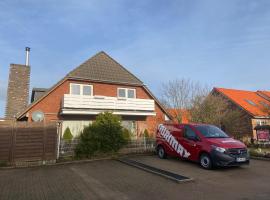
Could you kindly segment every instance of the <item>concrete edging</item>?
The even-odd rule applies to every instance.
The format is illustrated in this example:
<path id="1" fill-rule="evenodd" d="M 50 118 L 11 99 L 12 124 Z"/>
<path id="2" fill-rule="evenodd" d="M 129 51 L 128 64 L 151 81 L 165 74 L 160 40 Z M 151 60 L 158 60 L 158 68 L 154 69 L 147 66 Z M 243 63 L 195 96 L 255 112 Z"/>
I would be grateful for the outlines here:
<path id="1" fill-rule="evenodd" d="M 122 159 L 117 159 L 117 161 L 121 162 L 128 165 L 142 170 L 156 175 L 160 176 L 173 181 L 177 183 L 183 183 L 187 182 L 194 181 L 194 179 L 189 177 L 188 178 L 188 179 L 179 180 L 179 179 L 166 175 L 165 174 L 154 171 L 141 166 L 136 165 L 126 161 Z"/>
<path id="2" fill-rule="evenodd" d="M 250 156 L 251 159 L 257 160 L 270 161 L 270 158 L 262 157 L 260 157 Z"/>

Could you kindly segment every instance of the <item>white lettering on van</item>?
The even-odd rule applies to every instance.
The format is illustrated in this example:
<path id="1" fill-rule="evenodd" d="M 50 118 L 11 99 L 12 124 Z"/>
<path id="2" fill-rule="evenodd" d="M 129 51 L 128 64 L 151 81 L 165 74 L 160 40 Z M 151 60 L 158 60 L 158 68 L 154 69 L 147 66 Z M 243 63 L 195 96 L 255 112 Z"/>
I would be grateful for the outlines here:
<path id="1" fill-rule="evenodd" d="M 179 143 L 166 127 L 162 124 L 161 123 L 158 127 L 158 130 L 160 134 L 166 141 L 177 153 L 178 154 L 182 157 L 187 158 L 190 156 L 190 153 Z"/>

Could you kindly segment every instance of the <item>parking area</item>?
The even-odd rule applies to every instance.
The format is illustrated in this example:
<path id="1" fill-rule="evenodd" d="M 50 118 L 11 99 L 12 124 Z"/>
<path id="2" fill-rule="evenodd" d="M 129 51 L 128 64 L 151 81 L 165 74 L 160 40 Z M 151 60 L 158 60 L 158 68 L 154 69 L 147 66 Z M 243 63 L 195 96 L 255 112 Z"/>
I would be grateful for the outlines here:
<path id="1" fill-rule="evenodd" d="M 270 199 L 270 186 L 269 182 L 270 178 L 270 162 L 264 161 L 252 160 L 250 166 L 237 168 L 219 169 L 210 171 L 199 168 L 196 164 L 171 158 L 163 160 L 158 159 L 156 156 L 133 156 L 132 159 L 182 175 L 194 178 L 194 181 L 183 183 L 177 183 L 167 179 L 141 170 L 124 164 L 114 160 L 105 160 L 86 163 L 42 167 L 18 169 L 0 170 L 0 199 L 85 199 L 187 199 L 246 199 Z"/>

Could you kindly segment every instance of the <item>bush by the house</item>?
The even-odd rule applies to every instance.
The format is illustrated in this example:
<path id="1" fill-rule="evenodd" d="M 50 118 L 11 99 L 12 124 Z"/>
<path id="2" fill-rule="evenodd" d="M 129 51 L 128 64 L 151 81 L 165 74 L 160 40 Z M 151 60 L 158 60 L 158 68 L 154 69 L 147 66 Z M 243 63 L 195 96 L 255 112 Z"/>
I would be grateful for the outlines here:
<path id="1" fill-rule="evenodd" d="M 144 131 L 144 136 L 145 138 L 149 138 L 150 137 L 149 134 L 148 130 L 146 128 Z"/>
<path id="2" fill-rule="evenodd" d="M 63 139 L 67 142 L 71 141 L 73 138 L 73 136 L 71 132 L 69 127 L 67 127 L 64 132 L 63 137 Z"/>
<path id="3" fill-rule="evenodd" d="M 126 141 L 132 140 L 131 139 L 131 133 L 128 129 L 124 128 L 123 131 L 123 136 Z"/>
<path id="4" fill-rule="evenodd" d="M 85 127 L 80 136 L 80 140 L 75 150 L 75 154 L 77 158 L 85 157 L 89 158 L 90 157 L 97 153 L 101 153 L 116 152 L 124 145 L 125 145 L 127 141 L 123 134 L 123 129 L 121 125 L 121 118 L 108 112 L 106 112 L 98 115 L 95 122 L 87 127 Z"/>

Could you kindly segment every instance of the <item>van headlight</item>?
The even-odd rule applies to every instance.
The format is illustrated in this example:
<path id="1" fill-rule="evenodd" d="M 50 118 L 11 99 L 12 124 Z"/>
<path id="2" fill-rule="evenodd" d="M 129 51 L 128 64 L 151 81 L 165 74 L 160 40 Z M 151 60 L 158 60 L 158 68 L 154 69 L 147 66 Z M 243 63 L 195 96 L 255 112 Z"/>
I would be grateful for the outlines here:
<path id="1" fill-rule="evenodd" d="M 221 153 L 225 153 L 226 149 L 224 148 L 213 145 L 211 145 L 213 149 Z"/>

